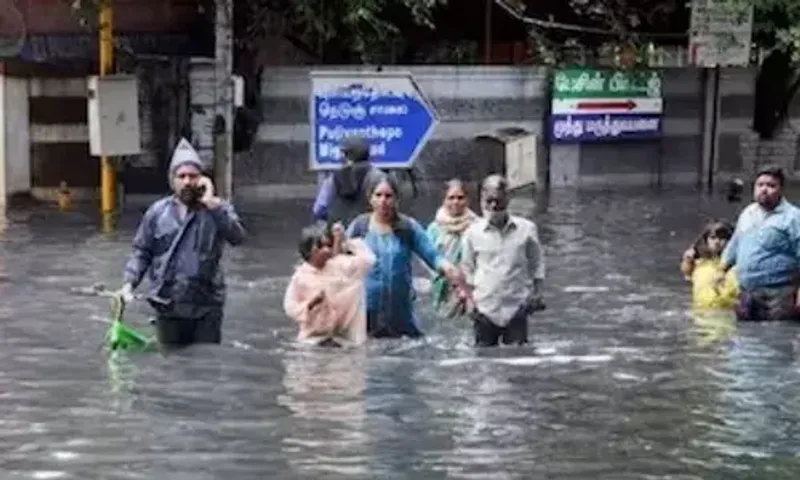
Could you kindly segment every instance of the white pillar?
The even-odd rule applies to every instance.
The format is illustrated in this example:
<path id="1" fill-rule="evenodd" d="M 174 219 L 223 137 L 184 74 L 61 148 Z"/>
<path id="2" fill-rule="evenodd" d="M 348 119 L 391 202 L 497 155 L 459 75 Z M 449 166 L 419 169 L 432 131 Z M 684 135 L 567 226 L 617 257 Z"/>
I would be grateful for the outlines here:
<path id="1" fill-rule="evenodd" d="M 29 192 L 31 187 L 30 158 L 30 140 L 28 78 L 11 77 L 0 73 L 0 125 L 4 126 L 0 132 L 0 211 L 5 210 L 9 196 L 21 192 Z"/>
<path id="2" fill-rule="evenodd" d="M 6 118 L 5 126 L 6 146 L 11 162 L 7 164 L 6 174 L 8 187 L 8 195 L 30 192 L 32 187 L 31 170 L 30 114 L 29 109 L 29 82 L 27 78 L 13 77 L 6 77 L 5 88 L 7 94 L 6 99 L 6 105 L 12 115 Z"/>

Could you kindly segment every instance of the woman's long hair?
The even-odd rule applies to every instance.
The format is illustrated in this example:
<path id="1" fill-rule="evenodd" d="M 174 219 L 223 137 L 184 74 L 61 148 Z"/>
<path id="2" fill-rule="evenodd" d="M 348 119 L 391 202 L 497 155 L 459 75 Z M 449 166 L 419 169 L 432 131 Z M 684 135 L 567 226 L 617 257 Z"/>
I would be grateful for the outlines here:
<path id="1" fill-rule="evenodd" d="M 712 235 L 712 234 L 718 238 L 722 238 L 729 241 L 733 235 L 734 229 L 733 225 L 726 221 L 722 220 L 715 220 L 708 223 L 701 234 L 696 241 L 693 247 L 696 253 L 696 258 L 711 258 L 715 255 L 708 249 L 708 237 Z"/>

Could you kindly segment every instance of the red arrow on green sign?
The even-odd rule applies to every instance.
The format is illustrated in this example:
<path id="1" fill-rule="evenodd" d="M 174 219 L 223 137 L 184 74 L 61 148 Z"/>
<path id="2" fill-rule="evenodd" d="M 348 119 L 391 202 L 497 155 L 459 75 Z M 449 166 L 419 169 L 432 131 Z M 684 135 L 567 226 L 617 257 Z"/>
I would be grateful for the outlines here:
<path id="1" fill-rule="evenodd" d="M 598 110 L 621 109 L 634 110 L 638 104 L 631 100 L 626 101 L 612 102 L 601 102 L 583 101 L 577 103 L 577 109 L 582 110 Z"/>

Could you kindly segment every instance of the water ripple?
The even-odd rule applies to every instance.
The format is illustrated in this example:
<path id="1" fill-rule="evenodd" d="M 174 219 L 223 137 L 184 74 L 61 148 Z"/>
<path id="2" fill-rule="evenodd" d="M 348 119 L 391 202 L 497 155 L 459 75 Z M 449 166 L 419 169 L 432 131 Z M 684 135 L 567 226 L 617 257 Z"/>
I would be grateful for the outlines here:
<path id="1" fill-rule="evenodd" d="M 800 381 L 798 329 L 791 325 L 738 325 L 728 316 L 693 317 L 686 313 L 688 290 L 674 262 L 708 216 L 734 216 L 729 204 L 688 193 L 560 193 L 518 207 L 535 213 L 548 256 L 547 310 L 532 318 L 530 346 L 474 350 L 468 321 L 435 319 L 423 293 L 419 306 L 428 339 L 375 342 L 360 350 L 332 351 L 294 347 L 294 326 L 281 315 L 281 297 L 296 259 L 294 239 L 308 205 L 290 203 L 265 206 L 244 218 L 255 239 L 226 258 L 230 283 L 224 345 L 166 354 L 105 356 L 100 348 L 108 302 L 69 294 L 69 289 L 99 283 L 114 286 L 137 218 L 126 219 L 118 236 L 98 236 L 88 216 L 31 215 L 7 224 L 0 240 L 0 271 L 7 275 L 0 288 L 0 471 L 2 478 L 230 479 L 407 479 L 434 478 L 473 479 L 793 479 L 800 476 Z M 128 320 L 145 326 L 151 313 L 146 305 L 131 305 Z"/>

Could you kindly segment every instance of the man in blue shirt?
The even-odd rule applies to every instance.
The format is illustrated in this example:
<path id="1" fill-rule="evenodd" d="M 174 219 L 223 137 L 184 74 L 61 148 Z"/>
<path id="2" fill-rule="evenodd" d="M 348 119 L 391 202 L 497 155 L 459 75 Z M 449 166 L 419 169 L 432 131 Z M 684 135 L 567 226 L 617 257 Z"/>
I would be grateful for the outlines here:
<path id="1" fill-rule="evenodd" d="M 769 320 L 800 319 L 800 306 L 798 302 L 798 291 L 800 275 L 800 210 L 783 197 L 785 178 L 783 171 L 779 167 L 765 166 L 756 173 L 754 184 L 754 202 L 744 209 L 738 219 L 734 234 L 722 255 L 722 270 L 726 271 L 735 266 L 737 279 L 741 289 L 739 305 L 736 312 L 741 320 Z"/>

